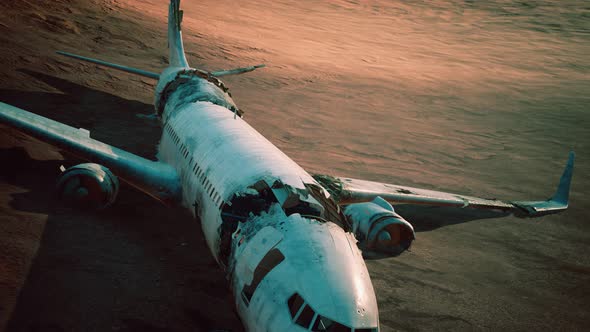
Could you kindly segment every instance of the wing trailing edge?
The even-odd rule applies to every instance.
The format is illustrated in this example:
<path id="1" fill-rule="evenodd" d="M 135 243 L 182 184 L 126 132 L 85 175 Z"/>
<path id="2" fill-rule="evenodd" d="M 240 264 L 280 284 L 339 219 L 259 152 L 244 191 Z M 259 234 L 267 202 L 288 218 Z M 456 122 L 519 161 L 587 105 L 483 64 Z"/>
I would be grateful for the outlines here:
<path id="1" fill-rule="evenodd" d="M 314 175 L 315 179 L 326 188 L 340 205 L 371 201 L 378 196 L 393 204 L 409 204 L 435 206 L 449 206 L 462 208 L 466 207 L 493 210 L 498 210 L 512 213 L 518 217 L 537 217 L 549 214 L 558 213 L 567 209 L 569 202 L 569 192 L 573 171 L 575 154 L 572 150 L 569 155 L 568 161 L 555 194 L 550 199 L 543 201 L 506 201 L 494 199 L 488 199 L 410 187 L 341 177 L 334 177 L 326 175 Z"/>

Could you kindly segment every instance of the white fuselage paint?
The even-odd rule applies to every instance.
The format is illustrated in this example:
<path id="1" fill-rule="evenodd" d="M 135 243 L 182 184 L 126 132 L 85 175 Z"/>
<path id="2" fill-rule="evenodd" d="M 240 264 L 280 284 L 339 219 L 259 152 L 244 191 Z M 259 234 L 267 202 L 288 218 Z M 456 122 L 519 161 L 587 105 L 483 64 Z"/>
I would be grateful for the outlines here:
<path id="1" fill-rule="evenodd" d="M 287 300 L 297 292 L 315 312 L 332 320 L 353 328 L 378 328 L 378 309 L 371 280 L 353 234 L 345 231 L 334 223 L 302 216 L 297 213 L 287 216 L 279 204 L 275 204 L 266 212 L 239 223 L 232 237 L 232 250 L 226 265 L 220 255 L 220 227 L 223 221 L 219 207 L 231 200 L 234 194 L 247 191 L 249 186 L 262 179 L 270 184 L 277 180 L 293 188 L 305 190 L 305 184 L 318 184 L 309 174 L 242 119 L 227 108 L 205 101 L 192 102 L 190 96 L 204 91 L 189 91 L 196 88 L 194 84 L 178 87 L 168 95 L 162 117 L 164 129 L 159 148 L 159 159 L 175 167 L 180 177 L 182 186 L 182 205 L 200 220 L 207 243 L 214 257 L 226 271 L 230 280 L 239 314 L 246 328 L 251 331 L 289 331 L 308 330 L 293 322 Z M 242 293 L 244 286 L 252 284 L 256 268 L 272 248 L 279 250 L 285 258 L 261 279 L 250 300 L 246 301 Z M 160 101 L 163 87 L 175 77 L 178 70 L 168 69 L 163 75 L 156 91 L 156 104 Z M 195 76 L 199 90 L 218 89 L 215 85 Z"/>

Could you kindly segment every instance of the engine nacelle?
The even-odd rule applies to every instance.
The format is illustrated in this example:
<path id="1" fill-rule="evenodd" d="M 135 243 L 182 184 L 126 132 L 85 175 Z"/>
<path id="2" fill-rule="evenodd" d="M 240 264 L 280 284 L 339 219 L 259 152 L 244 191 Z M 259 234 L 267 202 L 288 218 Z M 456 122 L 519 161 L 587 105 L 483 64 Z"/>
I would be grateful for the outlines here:
<path id="1" fill-rule="evenodd" d="M 104 209 L 113 203 L 117 196 L 119 188 L 119 182 L 116 176 L 107 168 L 99 164 L 87 163 L 83 163 L 69 168 L 62 173 L 58 179 L 57 184 L 58 199 L 68 206 L 77 208 L 98 209 Z"/>
<path id="2" fill-rule="evenodd" d="M 344 209 L 344 213 L 352 224 L 353 230 L 359 242 L 360 247 L 365 250 L 374 251 L 391 255 L 397 255 L 408 249 L 415 238 L 414 230 L 412 225 L 402 217 L 395 212 L 391 204 L 380 197 L 376 197 L 372 202 L 360 203 L 351 204 Z"/>

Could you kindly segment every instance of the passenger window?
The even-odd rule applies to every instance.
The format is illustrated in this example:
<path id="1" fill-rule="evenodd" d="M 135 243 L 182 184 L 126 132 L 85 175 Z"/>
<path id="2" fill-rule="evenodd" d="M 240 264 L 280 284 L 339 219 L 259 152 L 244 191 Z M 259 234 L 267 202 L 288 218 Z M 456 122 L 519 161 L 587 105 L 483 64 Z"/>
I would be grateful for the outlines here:
<path id="1" fill-rule="evenodd" d="M 297 324 L 302 326 L 307 329 L 309 326 L 314 316 L 314 312 L 309 305 L 305 305 L 305 306 L 296 321 Z"/>

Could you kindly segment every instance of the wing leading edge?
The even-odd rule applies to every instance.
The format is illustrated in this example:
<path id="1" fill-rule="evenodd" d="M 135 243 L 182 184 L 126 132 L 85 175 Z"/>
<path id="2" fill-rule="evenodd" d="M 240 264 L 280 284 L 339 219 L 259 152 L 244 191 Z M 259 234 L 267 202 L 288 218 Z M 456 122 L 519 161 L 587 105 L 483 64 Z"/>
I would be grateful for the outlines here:
<path id="1" fill-rule="evenodd" d="M 171 166 L 162 162 L 152 161 L 90 138 L 88 130 L 78 129 L 64 124 L 12 106 L 4 103 L 0 102 L 0 123 L 5 124 L 33 137 L 69 152 L 81 158 L 107 167 L 121 179 L 166 204 L 171 204 L 178 201 L 180 193 L 180 182 L 175 169 Z"/>
<path id="2" fill-rule="evenodd" d="M 379 196 L 392 203 L 403 204 L 411 204 L 435 206 L 443 206 L 466 207 L 484 209 L 499 210 L 510 212 L 519 217 L 537 217 L 560 212 L 567 209 L 569 200 L 569 190 L 573 172 L 575 153 L 571 151 L 565 169 L 561 177 L 557 191 L 550 199 L 543 201 L 505 201 L 494 199 L 487 199 L 450 193 L 376 182 L 340 177 L 335 177 L 324 175 L 314 175 L 315 179 L 323 185 L 333 196 L 338 203 L 342 205 L 370 201 Z"/>

